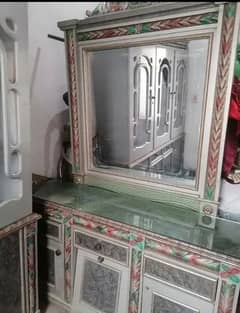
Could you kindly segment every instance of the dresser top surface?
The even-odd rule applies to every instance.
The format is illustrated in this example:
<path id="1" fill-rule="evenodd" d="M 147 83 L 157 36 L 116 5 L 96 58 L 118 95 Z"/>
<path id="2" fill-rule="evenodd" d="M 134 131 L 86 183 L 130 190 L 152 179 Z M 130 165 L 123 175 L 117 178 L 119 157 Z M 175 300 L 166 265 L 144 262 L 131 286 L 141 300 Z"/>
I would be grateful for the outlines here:
<path id="1" fill-rule="evenodd" d="M 49 181 L 43 185 L 40 189 L 35 192 L 34 197 L 40 199 L 56 203 L 72 209 L 106 218 L 118 222 L 173 239 L 188 243 L 195 246 L 210 250 L 214 252 L 240 259 L 240 223 L 233 221 L 220 218 L 216 218 L 216 228 L 213 230 L 198 226 L 198 212 L 194 211 L 189 208 L 179 207 L 165 203 L 156 202 L 142 198 L 119 193 L 91 186 L 83 185 L 78 185 L 71 183 L 62 183 L 55 181 Z"/>

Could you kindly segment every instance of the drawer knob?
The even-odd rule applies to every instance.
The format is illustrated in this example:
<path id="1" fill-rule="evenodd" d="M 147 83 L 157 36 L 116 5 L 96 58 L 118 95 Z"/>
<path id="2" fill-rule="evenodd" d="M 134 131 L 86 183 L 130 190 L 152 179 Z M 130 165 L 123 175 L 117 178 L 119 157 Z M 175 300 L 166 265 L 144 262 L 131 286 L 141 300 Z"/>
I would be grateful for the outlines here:
<path id="1" fill-rule="evenodd" d="M 98 256 L 98 261 L 99 263 L 103 263 L 104 259 L 104 257 L 100 256 Z"/>
<path id="2" fill-rule="evenodd" d="M 61 250 L 57 249 L 55 253 L 57 255 L 55 256 L 60 256 L 61 254 Z"/>
<path id="3" fill-rule="evenodd" d="M 102 246 L 101 243 L 97 243 L 95 246 L 95 250 L 98 251 L 102 250 Z"/>

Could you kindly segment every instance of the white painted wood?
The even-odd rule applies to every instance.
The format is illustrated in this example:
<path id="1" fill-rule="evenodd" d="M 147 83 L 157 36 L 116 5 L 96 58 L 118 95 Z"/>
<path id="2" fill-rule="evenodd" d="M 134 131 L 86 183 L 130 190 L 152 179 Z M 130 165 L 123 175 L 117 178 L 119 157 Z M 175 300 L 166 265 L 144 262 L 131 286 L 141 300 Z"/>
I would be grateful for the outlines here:
<path id="1" fill-rule="evenodd" d="M 147 155 L 152 152 L 153 148 L 154 135 L 153 106 L 152 97 L 155 93 L 155 74 L 153 70 L 156 62 L 155 51 L 154 46 L 144 46 L 142 47 L 130 47 L 128 50 L 129 54 L 128 57 L 129 71 L 128 69 L 129 82 L 128 86 L 129 90 L 128 111 L 129 109 L 128 129 L 129 127 L 129 140 L 130 144 L 129 148 L 130 160 L 130 164 Z M 142 128 L 141 126 L 146 120 L 149 136 L 144 142 L 138 143 L 141 136 Z M 140 76 L 142 70 L 147 75 L 145 88 L 146 94 L 144 95 L 140 93 L 141 88 L 139 85 L 141 80 Z M 146 106 L 147 107 L 141 108 L 141 103 L 144 97 Z M 143 119 L 144 111 L 147 111 L 147 116 Z M 133 99 L 135 94 L 136 100 Z M 133 83 L 136 82 L 136 85 Z"/>
<path id="2" fill-rule="evenodd" d="M 27 57 L 28 41 L 27 18 L 27 3 L 11 3 L 1 2 L 0 7 L 0 94 L 0 189 L 0 228 L 17 220 L 31 213 L 32 202 L 31 197 L 31 187 L 30 134 L 30 115 L 28 65 Z"/>
<path id="3" fill-rule="evenodd" d="M 217 74 L 217 70 L 219 59 L 220 54 L 219 53 L 221 37 L 221 33 L 223 14 L 223 6 L 219 6 L 219 12 L 218 23 L 217 28 L 213 35 L 212 47 L 209 51 L 210 57 L 208 64 L 209 69 L 208 78 L 210 83 L 208 89 L 206 101 L 206 116 L 202 123 L 202 132 L 203 132 L 201 148 L 200 147 L 199 155 L 201 162 L 198 163 L 199 172 L 201 173 L 198 184 L 199 184 L 199 189 L 200 197 L 204 198 L 206 174 L 207 172 L 208 150 L 208 147 L 210 139 L 211 124 L 212 120 L 213 109 L 213 105 L 215 94 L 215 90 L 214 86 L 216 85 Z"/>
<path id="4" fill-rule="evenodd" d="M 239 33 L 240 17 L 240 3 L 238 2 L 237 1 L 236 15 L 234 28 L 233 39 L 233 45 L 234 49 L 232 49 L 230 59 L 229 77 L 228 80 L 227 89 L 224 107 L 224 115 L 222 129 L 222 135 L 220 144 L 220 148 L 218 164 L 216 175 L 216 189 L 215 196 L 214 200 L 217 201 L 219 200 L 219 195 L 221 183 L 221 179 L 222 165 L 224 151 L 225 141 L 226 131 L 227 129 L 228 117 L 230 102 L 232 86 L 233 75 L 234 73 L 235 59 L 238 40 Z"/>
<path id="5" fill-rule="evenodd" d="M 219 6 L 214 7 L 216 8 L 205 8 L 194 10 L 193 8 L 190 10 L 186 10 L 183 12 L 174 13 L 166 14 L 165 13 L 158 16 L 157 15 L 157 20 L 163 20 L 171 18 L 175 18 L 187 16 L 191 16 L 195 14 L 203 14 L 207 13 L 218 12 L 219 8 Z M 87 31 L 98 30 L 106 29 L 114 27 L 121 27 L 123 23 L 121 22 L 115 22 L 111 21 L 113 22 L 106 24 L 108 25 L 100 25 L 102 26 L 96 25 L 98 26 L 94 25 L 93 26 L 89 25 L 86 27 L 83 28 L 85 29 L 80 28 L 79 33 Z M 143 17 L 137 17 L 139 18 L 135 19 L 134 24 L 152 22 L 156 20 L 156 17 L 147 17 L 141 18 Z M 126 21 L 125 20 L 124 25 L 131 25 L 134 23 L 131 21 Z"/>
<path id="6" fill-rule="evenodd" d="M 165 50 L 162 54 L 162 47 L 158 46 L 156 50 L 156 70 L 155 77 L 156 75 L 155 81 L 157 86 L 155 86 L 155 101 L 154 124 L 154 147 L 155 149 L 160 146 L 170 141 L 171 135 L 171 128 L 170 126 L 172 118 L 172 97 L 173 87 L 174 69 L 175 71 L 174 62 L 174 50 L 170 48 L 165 47 L 164 46 Z M 168 124 L 168 128 L 162 135 L 158 134 L 159 127 L 160 121 L 157 120 L 161 118 L 162 105 L 161 107 L 162 92 L 160 84 L 162 83 L 163 75 L 162 70 L 163 72 L 162 63 L 164 57 L 169 61 L 168 66 L 166 64 L 165 66 L 168 71 L 169 76 L 168 79 L 168 106 L 166 109 L 166 113 L 165 120 Z M 159 75 L 161 75 L 161 81 L 158 80 Z M 166 56 L 161 55 L 164 53 Z"/>
<path id="7" fill-rule="evenodd" d="M 157 31 L 150 33 L 144 33 L 128 35 L 120 37 L 106 38 L 95 40 L 85 41 L 81 41 L 77 42 L 78 47 L 84 49 L 85 51 L 90 50 L 98 50 L 108 48 L 112 48 L 118 46 L 124 47 L 129 46 L 135 46 L 143 44 L 150 44 L 158 42 L 164 43 L 164 41 L 175 39 L 182 39 L 180 38 L 186 39 L 187 36 L 194 37 L 194 38 L 203 35 L 211 34 L 212 32 L 216 31 L 218 24 L 211 24 L 209 25 L 200 25 L 192 27 L 192 26 L 184 28 L 184 27 L 180 29 L 178 28 L 166 30 Z"/>
<path id="8" fill-rule="evenodd" d="M 54 269 L 55 283 L 53 286 L 52 284 L 48 282 L 48 290 L 49 294 L 55 296 L 60 299 L 64 299 L 64 272 L 65 274 L 64 267 L 64 246 L 63 244 L 52 239 L 48 239 L 46 248 L 54 253 Z M 56 255 L 57 250 L 61 251 L 61 255 Z"/>

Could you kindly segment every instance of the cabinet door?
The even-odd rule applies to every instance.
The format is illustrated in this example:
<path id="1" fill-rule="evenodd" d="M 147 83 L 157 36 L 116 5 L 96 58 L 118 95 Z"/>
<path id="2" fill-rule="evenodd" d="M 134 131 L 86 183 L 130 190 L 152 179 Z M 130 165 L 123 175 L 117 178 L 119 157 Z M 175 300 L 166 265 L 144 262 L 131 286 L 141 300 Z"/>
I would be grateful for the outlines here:
<path id="1" fill-rule="evenodd" d="M 199 313 L 214 313 L 214 304 L 210 302 L 194 296 L 180 289 L 171 286 L 159 280 L 159 281 L 145 276 L 143 282 L 143 292 L 142 313 Z"/>
<path id="2" fill-rule="evenodd" d="M 172 113 L 172 138 L 178 137 L 179 135 L 183 134 L 184 130 L 184 126 L 185 118 L 184 118 L 186 106 L 186 97 L 187 85 L 186 87 L 187 79 L 187 67 L 186 60 L 187 54 L 186 50 L 182 49 L 175 49 L 175 55 L 174 78 L 174 91 Z"/>
<path id="3" fill-rule="evenodd" d="M 128 268 L 115 262 L 109 261 L 102 256 L 87 252 L 81 249 L 78 249 L 77 258 L 74 291 L 72 312 L 81 313 L 128 313 L 129 276 L 129 272 Z"/>
<path id="4" fill-rule="evenodd" d="M 2 2 L 0 5 L 0 212 L 1 216 L 0 221 L 0 228 L 15 221 L 20 218 L 31 213 L 31 174 L 29 146 L 30 146 L 30 119 L 28 69 L 27 66 L 27 3 L 12 3 Z"/>
<path id="5" fill-rule="evenodd" d="M 164 47 L 164 46 L 157 47 L 156 80 L 156 96 L 155 115 L 154 132 L 155 136 L 154 141 L 154 150 L 162 146 L 170 141 L 171 127 L 171 116 L 172 94 L 172 83 L 174 60 L 174 52 L 173 48 Z"/>
<path id="6" fill-rule="evenodd" d="M 42 287 L 42 292 L 46 292 L 46 286 L 48 292 L 52 295 L 64 300 L 64 257 L 63 244 L 47 238 L 47 245 L 44 245 L 40 242 L 39 248 L 41 249 L 40 252 L 39 268 Z"/>
<path id="7" fill-rule="evenodd" d="M 136 48 L 129 48 L 129 81 L 130 97 L 129 101 L 130 105 L 130 117 L 129 121 L 130 125 L 131 161 L 134 161 L 145 156 L 153 150 L 153 127 L 154 105 L 155 97 L 154 93 L 155 69 L 155 59 L 156 51 L 155 47 L 138 47 Z"/>

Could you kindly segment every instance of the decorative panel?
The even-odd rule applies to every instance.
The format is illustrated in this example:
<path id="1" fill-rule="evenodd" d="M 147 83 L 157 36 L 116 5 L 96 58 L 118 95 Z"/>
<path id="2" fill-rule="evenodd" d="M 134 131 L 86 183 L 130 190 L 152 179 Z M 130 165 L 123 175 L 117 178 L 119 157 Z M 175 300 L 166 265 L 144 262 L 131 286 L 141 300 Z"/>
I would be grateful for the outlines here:
<path id="1" fill-rule="evenodd" d="M 24 230 L 24 239 L 26 246 L 25 263 L 27 263 L 27 281 L 29 292 L 29 297 L 28 301 L 29 305 L 29 313 L 34 313 L 37 311 L 38 307 L 38 277 L 36 265 L 36 257 L 37 249 L 36 245 L 37 223 L 35 222 L 29 225 L 28 224 Z"/>
<path id="2" fill-rule="evenodd" d="M 54 250 L 52 250 L 47 248 L 47 262 L 48 272 L 47 270 L 48 274 L 48 283 L 53 284 L 51 285 L 55 285 L 55 255 Z"/>
<path id="3" fill-rule="evenodd" d="M 96 30 L 84 32 L 78 32 L 77 36 L 78 36 L 77 40 L 80 41 L 97 40 L 112 37 L 110 38 L 137 34 L 146 33 L 178 28 L 195 26 L 200 25 L 213 24 L 217 23 L 218 19 L 218 14 L 215 12 L 210 12 L 212 13 L 200 14 L 192 16 L 187 16 L 156 21 L 149 22 L 140 24 L 134 24 L 125 26 Z"/>
<path id="4" fill-rule="evenodd" d="M 113 270 L 102 265 L 96 263 L 86 259 L 83 281 L 82 294 L 82 300 L 86 302 L 90 305 L 104 313 L 115 313 L 117 305 L 118 297 L 118 293 L 120 280 L 120 276 L 119 272 Z"/>
<path id="5" fill-rule="evenodd" d="M 153 122 L 152 123 L 153 114 L 152 110 L 153 84 L 153 79 L 154 57 L 154 48 L 148 48 L 149 52 L 146 56 L 146 49 L 142 54 L 141 48 L 130 48 L 131 53 L 132 53 L 133 71 L 131 79 L 133 80 L 133 88 L 132 92 L 133 100 L 133 126 L 132 130 L 133 142 L 134 149 L 138 150 L 149 144 L 152 140 Z M 147 150 L 151 151 L 152 149 L 151 143 Z"/>
<path id="6" fill-rule="evenodd" d="M 59 226 L 57 225 L 55 225 L 51 223 L 46 223 L 46 234 L 51 236 L 52 237 L 57 238 L 55 239 L 60 239 Z"/>
<path id="7" fill-rule="evenodd" d="M 223 132 L 224 113 L 227 103 L 226 104 L 227 91 L 228 87 L 227 80 L 232 77 L 229 77 L 230 69 L 230 64 L 233 42 L 234 26 L 236 15 L 236 3 L 230 2 L 225 5 L 224 9 L 222 27 L 221 41 L 220 48 L 220 58 L 218 68 L 218 74 L 216 86 L 215 91 L 215 101 L 212 124 L 211 133 L 208 156 L 208 161 L 207 174 L 205 184 L 205 198 L 209 200 L 218 200 L 218 195 L 216 191 L 218 176 L 216 172 L 219 162 L 221 146 L 222 130 Z"/>
<path id="8" fill-rule="evenodd" d="M 21 270 L 20 257 L 19 236 L 19 232 L 15 232 L 0 240 L 0 312 L 9 313 L 22 313 L 21 287 Z"/>
<path id="9" fill-rule="evenodd" d="M 41 220 L 39 224 L 40 228 L 40 235 L 44 237 L 47 235 L 48 236 L 53 238 L 57 240 L 61 240 L 61 236 L 59 226 L 61 226 L 56 223 L 55 225 L 52 221 L 50 222 L 45 220 Z"/>
<path id="10" fill-rule="evenodd" d="M 224 281 L 222 284 L 221 288 L 220 297 L 218 305 L 218 309 L 217 313 L 232 313 L 232 309 L 234 306 L 234 297 L 236 289 L 236 286 L 232 284 L 230 284 Z"/>
<path id="11" fill-rule="evenodd" d="M 153 300 L 152 313 L 196 313 L 200 311 L 180 303 L 175 302 L 170 299 L 154 294 L 153 296 Z"/>
<path id="12" fill-rule="evenodd" d="M 165 263 L 160 262 L 152 259 L 146 258 L 145 261 L 145 266 L 144 271 L 148 274 L 155 277 L 159 278 L 169 283 L 185 289 L 193 293 L 206 298 L 212 301 L 214 301 L 216 290 L 217 284 L 217 280 L 209 279 L 207 277 L 203 277 L 199 275 L 181 269 L 177 267 L 171 266 Z"/>
<path id="13" fill-rule="evenodd" d="M 128 249 L 124 247 L 115 245 L 115 244 L 89 236 L 88 235 L 77 232 L 75 234 L 75 244 L 76 244 L 84 248 L 86 248 L 96 252 L 100 254 L 118 261 L 127 264 L 128 260 Z"/>

